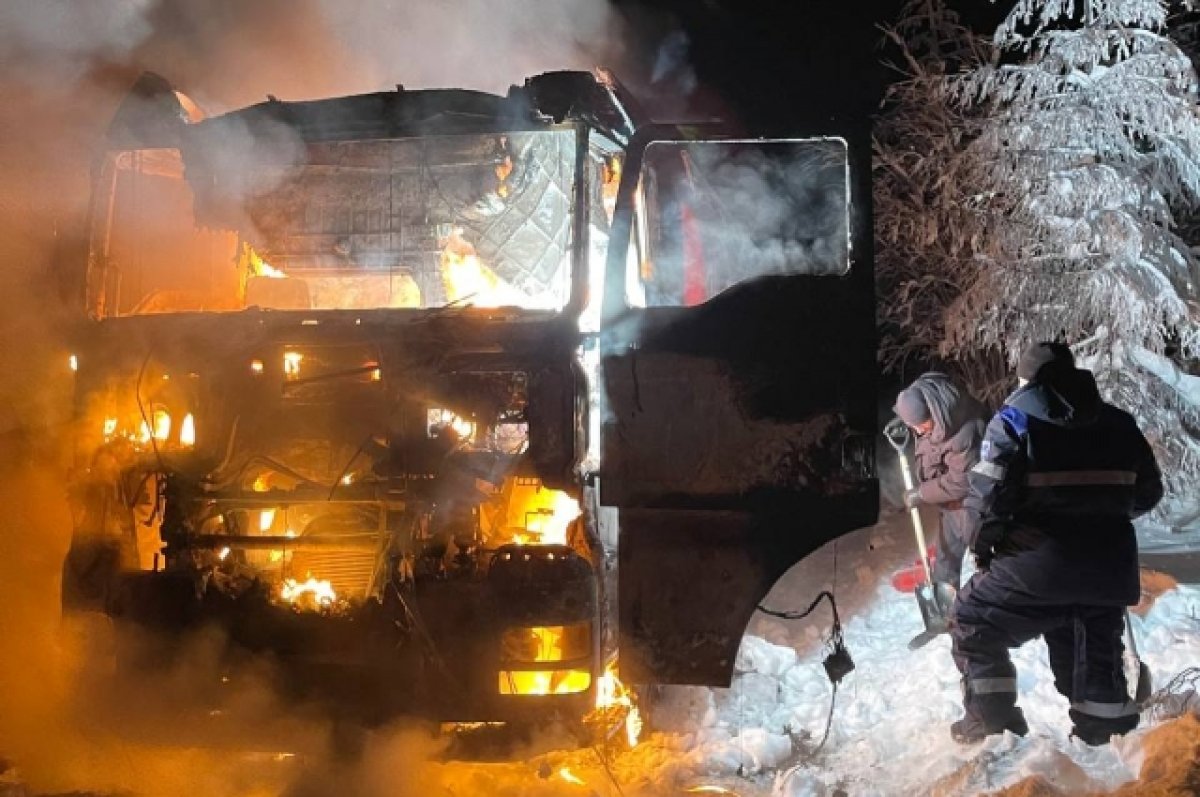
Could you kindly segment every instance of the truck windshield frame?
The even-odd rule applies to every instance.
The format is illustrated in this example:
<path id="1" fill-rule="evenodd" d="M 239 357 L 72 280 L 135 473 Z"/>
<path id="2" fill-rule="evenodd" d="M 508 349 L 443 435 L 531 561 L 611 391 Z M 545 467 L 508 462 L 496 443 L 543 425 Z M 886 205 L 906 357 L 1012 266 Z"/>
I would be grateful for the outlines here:
<path id="1" fill-rule="evenodd" d="M 464 306 L 567 313 L 580 304 L 586 283 L 586 244 L 590 170 L 585 168 L 587 131 L 583 125 L 564 124 L 531 131 L 306 142 L 298 139 L 241 142 L 185 140 L 179 148 L 113 150 L 106 154 L 98 171 L 92 211 L 88 271 L 87 310 L 92 319 L 201 312 L 238 312 L 254 308 L 302 312 L 424 309 Z"/>

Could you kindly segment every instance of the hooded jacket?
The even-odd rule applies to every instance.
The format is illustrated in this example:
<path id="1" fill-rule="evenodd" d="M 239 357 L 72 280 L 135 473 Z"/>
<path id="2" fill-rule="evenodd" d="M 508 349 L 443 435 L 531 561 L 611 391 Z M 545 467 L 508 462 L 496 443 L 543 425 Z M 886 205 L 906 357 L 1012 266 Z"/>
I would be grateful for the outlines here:
<path id="1" fill-rule="evenodd" d="M 1136 539 L 1131 520 L 1153 509 L 1164 493 L 1161 476 L 1151 448 L 1131 415 L 1101 400 L 1091 371 L 1070 369 L 1026 385 L 1012 394 L 988 425 L 978 461 L 971 473 L 967 509 L 980 521 L 982 542 L 995 548 L 992 569 L 1005 573 L 1024 591 L 1051 602 L 1102 605 L 1130 605 L 1140 596 Z"/>
<path id="2" fill-rule="evenodd" d="M 946 375 L 932 371 L 919 377 L 905 392 L 919 395 L 933 422 L 931 433 L 917 439 L 915 449 L 920 498 L 924 503 L 938 505 L 948 509 L 956 509 L 969 492 L 969 473 L 977 461 L 980 445 L 986 426 L 983 407 L 973 398 L 964 392 Z"/>

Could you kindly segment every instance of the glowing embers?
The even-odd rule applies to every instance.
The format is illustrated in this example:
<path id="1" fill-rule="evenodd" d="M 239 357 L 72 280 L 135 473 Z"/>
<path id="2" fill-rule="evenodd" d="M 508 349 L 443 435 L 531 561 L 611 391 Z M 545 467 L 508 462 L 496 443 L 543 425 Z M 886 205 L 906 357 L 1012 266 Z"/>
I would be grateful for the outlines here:
<path id="1" fill-rule="evenodd" d="M 582 786 L 586 785 L 585 781 L 574 774 L 569 768 L 564 766 L 559 769 L 557 775 L 563 780 L 569 783 Z"/>
<path id="2" fill-rule="evenodd" d="M 291 605 L 298 610 L 307 611 L 327 611 L 335 606 L 337 602 L 337 595 L 329 580 L 320 580 L 309 575 L 303 583 L 291 578 L 286 579 L 280 584 L 279 596 L 282 601 Z"/>
<path id="3" fill-rule="evenodd" d="M 500 695 L 538 696 L 576 694 L 587 691 L 591 685 L 591 671 L 582 668 L 565 670 L 539 670 L 529 671 L 503 670 L 499 672 L 499 691 Z"/>

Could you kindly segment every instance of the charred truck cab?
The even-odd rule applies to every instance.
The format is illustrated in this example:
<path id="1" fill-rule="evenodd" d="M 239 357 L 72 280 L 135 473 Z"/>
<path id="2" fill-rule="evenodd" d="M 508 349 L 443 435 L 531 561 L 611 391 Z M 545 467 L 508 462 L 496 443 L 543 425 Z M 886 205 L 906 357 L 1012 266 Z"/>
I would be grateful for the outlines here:
<path id="1" fill-rule="evenodd" d="M 583 714 L 616 692 L 611 667 L 617 649 L 626 681 L 725 684 L 753 606 L 788 567 L 827 540 L 874 521 L 874 325 L 866 143 L 819 131 L 791 140 L 731 139 L 701 128 L 650 126 L 610 74 L 540 74 L 502 96 L 456 90 L 398 91 L 307 102 L 270 101 L 210 119 L 160 77 L 145 75 L 118 110 L 96 168 L 76 379 L 75 529 L 63 576 L 64 609 L 105 613 L 124 638 L 152 639 L 158 655 L 190 630 L 218 628 L 228 650 L 270 655 L 284 687 L 384 714 L 413 711 L 462 722 Z"/>

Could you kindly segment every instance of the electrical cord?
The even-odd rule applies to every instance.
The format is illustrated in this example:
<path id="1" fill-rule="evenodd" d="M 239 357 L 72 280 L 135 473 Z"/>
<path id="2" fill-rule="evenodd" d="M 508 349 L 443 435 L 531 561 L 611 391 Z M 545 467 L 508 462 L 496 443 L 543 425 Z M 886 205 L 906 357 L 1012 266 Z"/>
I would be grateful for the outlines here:
<path id="1" fill-rule="evenodd" d="M 824 730 L 819 743 L 806 754 L 810 758 L 821 751 L 829 738 L 836 704 L 837 688 L 841 679 L 853 669 L 854 665 L 844 644 L 843 633 L 835 598 L 831 590 L 823 590 L 813 600 L 805 610 L 799 612 L 771 609 L 760 604 L 756 607 L 762 613 L 784 620 L 797 620 L 805 618 L 812 614 L 823 599 L 829 602 L 833 620 L 829 642 L 831 651 L 824 660 L 823 664 L 832 686 L 831 697 Z M 836 570 L 837 552 L 835 544 L 834 553 L 834 578 L 836 584 Z"/>
<path id="2" fill-rule="evenodd" d="M 828 599 L 832 611 L 833 619 L 833 633 L 840 638 L 841 632 L 841 626 L 835 598 L 830 590 L 822 590 L 803 612 L 799 612 L 771 609 L 759 603 L 757 610 L 767 615 L 786 620 L 798 620 L 806 618 L 816 609 L 822 599 Z"/>

